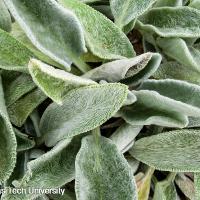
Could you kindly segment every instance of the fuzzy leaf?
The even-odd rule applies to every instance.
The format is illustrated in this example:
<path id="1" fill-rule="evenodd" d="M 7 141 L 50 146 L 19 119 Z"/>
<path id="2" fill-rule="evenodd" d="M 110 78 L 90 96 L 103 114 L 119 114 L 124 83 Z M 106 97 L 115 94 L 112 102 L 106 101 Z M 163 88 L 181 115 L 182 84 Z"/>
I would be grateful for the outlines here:
<path id="1" fill-rule="evenodd" d="M 183 3 L 182 0 L 157 0 L 157 1 L 154 7 L 163 7 L 168 6 L 172 7 L 177 6 L 182 6 Z"/>
<path id="2" fill-rule="evenodd" d="M 149 31 L 154 32 L 163 37 L 189 37 L 193 38 L 196 37 L 200 37 L 200 28 L 199 24 L 200 18 L 200 11 L 196 9 L 188 7 L 164 7 L 160 8 L 156 8 L 152 9 L 141 17 L 138 22 L 136 27 L 145 31 Z"/>
<path id="3" fill-rule="evenodd" d="M 27 66 L 30 59 L 30 58 L 34 57 L 33 53 L 21 43 L 7 33 L 2 30 L 0 30 L 0 68 L 7 70 L 14 70 L 25 71 L 27 70 Z"/>
<path id="4" fill-rule="evenodd" d="M 118 148 L 118 150 L 124 153 L 130 149 L 134 143 L 135 138 L 139 133 L 142 128 L 142 126 L 133 126 L 128 124 L 124 124 L 118 128 L 111 136 L 110 138 L 113 142 Z"/>
<path id="5" fill-rule="evenodd" d="M 92 53 L 97 56 L 104 59 L 120 59 L 123 57 L 127 57 L 129 58 L 134 56 L 135 54 L 132 46 L 125 34 L 116 27 L 114 23 L 104 16 L 104 15 L 85 4 L 76 0 L 59 0 L 59 2 L 67 8 L 73 11 L 77 16 L 82 24 L 84 28 L 85 38 L 87 45 Z"/>
<path id="6" fill-rule="evenodd" d="M 188 172 L 200 172 L 200 151 L 199 147 L 200 143 L 199 130 L 185 129 L 181 130 L 177 130 L 164 133 L 148 137 L 143 138 L 135 142 L 133 148 L 129 151 L 133 157 L 142 162 L 159 170 L 167 171 Z"/>
<path id="7" fill-rule="evenodd" d="M 1 183 L 7 180 L 11 174 L 14 169 L 16 161 L 16 153 L 17 145 L 15 135 L 11 124 L 8 116 L 4 100 L 4 95 L 2 85 L 1 76 L 0 78 L 0 135 L 1 139 L 0 152 L 0 159 L 1 157 L 0 166 L 0 181 Z"/>
<path id="8" fill-rule="evenodd" d="M 0 12 L 1 10 L 0 15 L 0 28 L 8 32 L 12 31 L 11 30 L 11 18 L 10 14 L 7 9 L 5 5 L 3 0 L 0 0 Z"/>
<path id="9" fill-rule="evenodd" d="M 193 83 L 199 85 L 200 85 L 200 76 L 199 72 L 193 70 L 189 67 L 183 65 L 177 62 L 173 61 L 169 62 L 166 62 L 162 64 L 161 65 L 158 69 L 153 75 L 154 78 L 159 79 L 174 79 L 181 80 Z"/>
<path id="10" fill-rule="evenodd" d="M 52 0 L 45 0 L 41 1 L 35 0 L 30 1 L 28 0 L 6 0 L 6 4 L 14 17 L 29 38 L 36 47 L 51 58 L 62 65 L 68 70 L 70 70 L 70 66 L 72 62 L 76 60 L 80 55 L 86 51 L 84 37 L 82 27 L 79 21 L 75 15 L 70 11 L 66 9 L 59 5 L 56 1 Z"/>
<path id="11" fill-rule="evenodd" d="M 102 65 L 90 71 L 83 75 L 83 77 L 92 79 L 92 80 L 96 81 L 105 80 L 109 82 L 119 82 L 119 81 L 127 83 L 134 85 L 141 83 L 143 80 L 147 79 L 156 71 L 159 66 L 161 61 L 161 57 L 159 54 L 155 53 L 146 53 L 139 56 L 132 58 L 113 61 Z"/>
<path id="12" fill-rule="evenodd" d="M 15 125 L 19 127 L 21 127 L 24 123 L 29 115 L 33 112 L 33 110 L 47 98 L 42 91 L 37 88 L 23 96 L 8 107 L 8 111 L 11 122 Z"/>
<path id="13" fill-rule="evenodd" d="M 136 187 L 132 173 L 130 168 L 127 162 L 123 156 L 118 150 L 116 146 L 108 139 L 103 137 L 95 138 L 95 136 L 88 136 L 83 139 L 81 148 L 76 158 L 76 162 L 75 166 L 76 170 L 76 175 L 75 182 L 76 180 L 75 188 L 76 192 L 77 200 L 92 200 L 101 199 L 108 200 L 112 199 L 123 200 L 137 200 L 137 192 Z"/>
<path id="14" fill-rule="evenodd" d="M 200 72 L 200 51 L 196 49 L 193 47 L 188 47 L 186 43 L 183 39 L 179 38 L 159 38 L 157 41 L 158 46 L 162 49 L 163 53 L 164 53 L 168 56 L 174 59 L 191 70 L 195 71 Z M 179 51 L 176 50 L 179 49 Z"/>
<path id="15" fill-rule="evenodd" d="M 63 105 L 61 106 L 54 103 L 49 106 L 44 113 L 42 117 L 40 125 L 40 129 L 45 139 L 45 143 L 49 146 L 53 146 L 59 141 L 65 138 L 69 138 L 82 133 L 93 129 L 104 123 L 116 113 L 122 105 L 126 99 L 127 95 L 127 86 L 120 84 L 104 84 L 102 85 L 90 86 L 86 86 L 81 88 L 70 91 L 65 97 L 63 101 Z"/>
<path id="16" fill-rule="evenodd" d="M 115 23 L 121 28 L 128 24 L 133 20 L 144 13 L 144 12 L 148 10 L 156 0 L 129 0 L 125 1 L 117 0 L 110 0 L 111 9 L 115 19 Z"/>
<path id="17" fill-rule="evenodd" d="M 195 198 L 198 199 L 200 198 L 200 173 L 195 173 L 194 175 L 194 179 L 195 193 Z"/>
<path id="18" fill-rule="evenodd" d="M 23 188 L 28 190 L 28 188 L 39 188 L 43 189 L 52 188 L 58 188 L 73 180 L 75 176 L 75 159 L 80 147 L 81 141 L 81 137 L 77 137 L 73 139 L 64 140 L 59 143 L 52 149 L 38 158 L 28 163 L 28 169 L 21 182 L 18 188 Z M 39 194 L 31 194 L 27 192 L 27 194 L 13 195 L 8 195 L 11 200 L 14 195 L 17 199 L 24 200 L 34 199 Z"/>
<path id="19" fill-rule="evenodd" d="M 18 152 L 27 150 L 33 148 L 35 146 L 35 142 L 34 140 L 29 138 L 26 134 L 21 133 L 19 130 L 15 129 L 14 129 L 17 141 L 17 150 Z"/>
<path id="20" fill-rule="evenodd" d="M 200 0 L 191 0 L 189 6 L 200 10 Z"/>
<path id="21" fill-rule="evenodd" d="M 72 74 L 64 71 L 62 70 L 56 69 L 38 60 L 34 59 L 32 59 L 29 63 L 28 68 L 29 66 L 29 71 L 34 81 L 41 90 L 54 101 L 59 104 L 62 104 L 63 97 L 71 90 L 77 88 L 88 85 L 96 84 L 94 81 L 84 78 L 79 77 Z"/>

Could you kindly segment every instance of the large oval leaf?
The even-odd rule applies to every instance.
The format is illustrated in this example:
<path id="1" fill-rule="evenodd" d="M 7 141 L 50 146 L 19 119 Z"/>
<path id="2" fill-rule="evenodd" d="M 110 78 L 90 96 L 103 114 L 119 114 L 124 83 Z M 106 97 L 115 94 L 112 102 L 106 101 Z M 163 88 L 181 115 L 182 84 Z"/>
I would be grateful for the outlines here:
<path id="1" fill-rule="evenodd" d="M 86 39 L 87 45 L 92 53 L 97 56 L 104 59 L 119 59 L 123 57 L 133 57 L 134 53 L 133 48 L 131 44 L 126 36 L 120 29 L 116 27 L 114 23 L 104 16 L 104 15 L 85 4 L 77 0 L 59 0 L 59 2 L 67 8 L 75 12 L 75 13 L 84 27 L 85 39 Z"/>
<path id="2" fill-rule="evenodd" d="M 139 20 L 137 24 L 137 28 L 142 29 L 146 31 L 149 31 L 154 32 L 163 37 L 192 37 L 190 38 L 196 37 L 200 37 L 200 30 L 199 26 L 200 16 L 200 11 L 196 9 L 188 7 L 163 7 L 161 8 L 156 8 L 152 9 L 147 13 L 142 16 Z"/>
<path id="3" fill-rule="evenodd" d="M 6 3 L 10 11 L 34 45 L 44 53 L 48 55 L 48 56 L 64 66 L 68 70 L 70 70 L 70 66 L 72 62 L 76 60 L 80 55 L 86 51 L 84 38 L 81 24 L 77 18 L 73 13 L 66 9 L 60 6 L 56 1 L 52 0 L 44 0 L 40 1 L 36 0 L 28 1 L 30 0 L 6 0 L 5 4 Z"/>
<path id="4" fill-rule="evenodd" d="M 148 137 L 143 138 L 135 142 L 134 146 L 130 151 L 131 155 L 142 162 L 159 170 L 169 171 L 186 172 L 200 172 L 200 148 L 199 150 L 200 142 L 200 130 L 184 129 L 182 130 L 178 130 L 164 133 Z"/>
<path id="5" fill-rule="evenodd" d="M 104 123 L 116 113 L 122 105 L 125 100 L 126 100 L 128 91 L 127 86 L 120 84 L 102 84 L 104 85 L 88 86 L 82 87 L 78 89 L 74 89 L 67 94 L 63 100 L 63 104 L 64 105 L 60 106 L 55 103 L 51 104 L 46 110 L 43 115 L 41 120 L 40 127 L 42 134 L 44 135 L 45 141 L 48 146 L 52 146 L 62 139 L 71 137 L 93 129 L 98 126 Z"/>
<path id="6" fill-rule="evenodd" d="M 93 81 L 88 79 L 79 77 L 72 74 L 64 71 L 62 70 L 56 69 L 38 60 L 34 59 L 30 60 L 29 65 L 28 64 L 29 71 L 34 81 L 41 90 L 54 101 L 59 104 L 62 104 L 63 97 L 67 94 L 66 93 L 73 89 L 88 85 L 96 84 L 97 83 Z"/>
<path id="7" fill-rule="evenodd" d="M 14 132 L 8 116 L 4 100 L 4 96 L 1 78 L 0 76 L 0 136 L 1 140 L 0 151 L 0 159 L 1 157 L 0 164 L 0 181 L 1 183 L 7 180 L 11 174 L 15 166 L 16 160 L 16 156 L 17 144 Z"/>
<path id="8" fill-rule="evenodd" d="M 75 163 L 76 171 L 76 182 L 75 186 L 77 199 L 80 200 L 94 200 L 98 199 L 109 200 L 113 199 L 122 200 L 137 200 L 137 191 L 131 169 L 122 154 L 118 151 L 116 146 L 108 139 L 103 137 L 95 138 L 95 136 L 88 136 L 82 140 L 82 145 L 80 150 L 76 158 L 76 165 Z"/>
<path id="9" fill-rule="evenodd" d="M 110 0 L 111 8 L 113 14 L 115 19 L 115 23 L 121 28 L 122 28 L 140 15 L 144 13 L 145 11 L 149 9 L 156 0 L 128 0 L 124 1 L 120 0 Z"/>

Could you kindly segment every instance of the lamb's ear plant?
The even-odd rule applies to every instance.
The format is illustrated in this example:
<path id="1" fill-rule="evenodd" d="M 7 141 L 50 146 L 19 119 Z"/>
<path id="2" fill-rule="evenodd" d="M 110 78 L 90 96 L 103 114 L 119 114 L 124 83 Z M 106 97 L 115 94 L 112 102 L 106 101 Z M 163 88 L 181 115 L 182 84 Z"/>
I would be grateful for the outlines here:
<path id="1" fill-rule="evenodd" d="M 200 200 L 200 59 L 200 0 L 194 0 L 42 0 L 0 0 L 0 139 L 0 184 L 2 200 L 141 200 L 175 200 L 179 199 Z"/>

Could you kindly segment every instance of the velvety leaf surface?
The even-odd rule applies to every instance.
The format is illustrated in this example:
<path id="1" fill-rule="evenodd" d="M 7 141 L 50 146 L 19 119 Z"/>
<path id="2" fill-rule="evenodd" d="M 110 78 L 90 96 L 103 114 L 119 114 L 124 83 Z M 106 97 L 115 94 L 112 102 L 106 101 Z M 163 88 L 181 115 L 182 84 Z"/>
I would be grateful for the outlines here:
<path id="1" fill-rule="evenodd" d="M 188 7 L 164 7 L 160 8 L 154 8 L 142 16 L 139 20 L 136 27 L 145 31 L 149 31 L 154 32 L 159 35 L 163 37 L 192 37 L 190 38 L 196 37 L 200 37 L 200 27 L 199 23 L 200 19 L 200 11 L 196 9 Z"/>
<path id="2" fill-rule="evenodd" d="M 90 71 L 83 75 L 83 77 L 92 79 L 92 80 L 96 81 L 105 80 L 109 82 L 117 82 L 121 81 L 127 83 L 129 83 L 133 85 L 138 84 L 144 80 L 148 78 L 157 70 L 159 66 L 161 61 L 161 57 L 159 54 L 155 53 L 146 53 L 139 56 L 133 58 L 127 59 L 118 60 L 106 63 Z"/>
<path id="3" fill-rule="evenodd" d="M 0 28 L 8 32 L 11 31 L 11 17 L 9 12 L 8 11 L 8 10 L 5 5 L 3 0 L 0 0 L 0 12 L 1 10 L 0 15 Z"/>
<path id="4" fill-rule="evenodd" d="M 18 151 L 23 151 L 33 148 L 35 146 L 35 142 L 34 140 L 29 138 L 26 134 L 21 133 L 19 130 L 15 129 L 14 129 L 17 141 L 17 151 L 20 152 Z"/>
<path id="5" fill-rule="evenodd" d="M 24 123 L 29 115 L 33 112 L 34 109 L 39 105 L 47 98 L 45 94 L 40 90 L 37 88 L 23 96 L 8 107 L 8 111 L 11 122 L 15 125 L 19 127 L 21 127 Z"/>
<path id="6" fill-rule="evenodd" d="M 87 45 L 92 53 L 97 56 L 104 59 L 120 59 L 123 57 L 131 57 L 135 54 L 132 46 L 125 34 L 118 28 L 116 27 L 114 23 L 104 16 L 104 15 L 85 4 L 80 2 L 77 0 L 59 0 L 59 2 L 67 8 L 73 11 L 77 16 L 82 24 L 84 28 L 85 38 Z"/>
<path id="7" fill-rule="evenodd" d="M 52 146 L 62 139 L 71 137 L 93 129 L 102 124 L 114 115 L 120 108 L 127 97 L 127 86 L 120 84 L 102 84 L 104 85 L 88 86 L 82 87 L 78 89 L 74 89 L 67 94 L 63 100 L 63 105 L 61 106 L 54 103 L 49 106 L 44 113 L 42 117 L 40 125 L 40 129 L 45 138 L 45 142 L 48 146 Z"/>
<path id="8" fill-rule="evenodd" d="M 129 0 L 125 1 L 117 0 L 110 0 L 111 9 L 115 19 L 115 23 L 121 28 L 122 28 L 140 15 L 144 13 L 145 11 L 149 9 L 156 0 Z"/>
<path id="9" fill-rule="evenodd" d="M 16 160 L 16 151 L 17 145 L 15 135 L 11 124 L 8 116 L 5 104 L 4 97 L 3 89 L 2 85 L 1 76 L 0 79 L 0 135 L 1 139 L 0 152 L 0 159 L 1 157 L 0 164 L 0 181 L 1 183 L 7 180 L 11 174 L 15 166 Z"/>
<path id="10" fill-rule="evenodd" d="M 123 156 L 118 150 L 117 148 L 109 139 L 102 137 L 95 138 L 95 136 L 88 136 L 83 139 L 81 148 L 76 158 L 76 162 L 75 166 L 76 170 L 76 183 L 75 185 L 77 200 L 92 200 L 101 199 L 108 200 L 112 199 L 125 200 L 137 200 L 137 192 L 136 187 L 132 173 L 130 168 L 127 162 Z"/>
<path id="11" fill-rule="evenodd" d="M 199 68 L 200 62 L 200 52 L 199 50 L 194 48 L 195 47 L 188 47 L 186 43 L 183 39 L 179 38 L 159 38 L 157 41 L 158 46 L 162 49 L 163 53 L 164 53 L 168 56 L 174 59 L 183 65 L 185 65 L 188 69 L 200 72 L 200 66 Z M 179 49 L 179 51 L 176 50 Z"/>
<path id="12" fill-rule="evenodd" d="M 171 62 L 166 62 L 162 64 L 161 65 L 158 69 L 153 75 L 154 78 L 159 79 L 174 79 L 181 80 L 193 83 L 199 85 L 200 85 L 200 76 L 199 72 L 196 71 L 191 69 L 192 68 L 183 65 L 179 63 L 174 61 L 169 61 Z"/>
<path id="13" fill-rule="evenodd" d="M 159 170 L 167 171 L 188 172 L 199 172 L 200 170 L 199 166 L 200 160 L 199 156 L 200 154 L 199 150 L 200 140 L 199 134 L 200 134 L 199 130 L 185 129 L 181 130 L 177 130 L 164 133 L 148 137 L 143 138 L 135 142 L 133 148 L 129 151 L 131 155 L 140 161 Z"/>
<path id="14" fill-rule="evenodd" d="M 134 143 L 135 138 L 139 133 L 142 128 L 142 126 L 133 126 L 128 124 L 124 124 L 118 128 L 111 136 L 110 138 L 114 144 L 119 148 L 117 149 L 123 153 L 124 153 L 130 149 Z"/>
<path id="15" fill-rule="evenodd" d="M 81 137 L 77 137 L 71 140 L 71 139 L 62 141 L 56 145 L 53 149 L 34 160 L 28 163 L 28 170 L 24 176 L 18 188 L 30 188 L 28 187 L 35 188 L 58 188 L 73 180 L 75 176 L 75 157 L 79 150 L 81 141 Z M 22 200 L 34 199 L 38 195 L 33 195 L 29 194 L 25 195 L 8 195 L 9 198 L 12 199 L 12 197 Z"/>
<path id="16" fill-rule="evenodd" d="M 139 91 L 131 91 L 137 96 L 137 101 L 133 104 L 129 106 L 124 107 L 117 113 L 121 116 L 129 123 L 133 125 L 147 125 L 154 124 L 162 126 L 175 127 L 184 127 L 188 125 L 188 116 L 198 117 L 200 113 L 199 104 L 199 95 L 200 87 L 194 84 L 190 84 L 186 82 L 168 79 L 166 80 L 150 80 L 146 81 L 140 86 Z"/>
<path id="17" fill-rule="evenodd" d="M 195 173 L 194 176 L 195 192 L 195 198 L 198 199 L 200 198 L 200 173 Z"/>
<path id="18" fill-rule="evenodd" d="M 53 199 L 51 200 L 76 200 L 75 194 L 70 191 L 66 189 L 65 188 L 65 192 L 63 196 L 61 195 L 51 195 L 49 196 Z"/>
<path id="19" fill-rule="evenodd" d="M 156 2 L 154 7 L 163 7 L 168 6 L 172 7 L 177 6 L 182 6 L 183 5 L 183 1 L 181 0 L 157 0 L 157 2 Z"/>
<path id="20" fill-rule="evenodd" d="M 191 0 L 189 6 L 197 9 L 200 9 L 200 1 L 198 0 Z"/>
<path id="21" fill-rule="evenodd" d="M 34 81 L 41 90 L 54 101 L 59 104 L 62 104 L 62 100 L 64 96 L 68 92 L 73 89 L 88 85 L 95 84 L 96 84 L 94 81 L 84 78 L 79 77 L 72 74 L 64 71 L 62 70 L 56 69 L 38 60 L 34 59 L 32 59 L 29 63 L 28 68 L 29 66 L 29 71 Z"/>
<path id="22" fill-rule="evenodd" d="M 34 57 L 33 53 L 21 43 L 7 33 L 2 30 L 0 30 L 0 68 L 2 68 L 8 70 L 14 70 L 25 71 L 27 68 L 28 63 L 30 59 L 30 58 Z"/>
<path id="23" fill-rule="evenodd" d="M 85 44 L 82 27 L 79 21 L 75 15 L 70 11 L 60 6 L 56 1 L 52 0 L 45 0 L 41 1 L 35 0 L 30 1 L 28 0 L 6 0 L 6 4 L 13 15 L 24 31 L 35 46 L 50 57 L 56 61 L 64 66 L 68 70 L 70 70 L 70 66 L 73 61 L 77 59 L 80 55 L 86 51 Z"/>

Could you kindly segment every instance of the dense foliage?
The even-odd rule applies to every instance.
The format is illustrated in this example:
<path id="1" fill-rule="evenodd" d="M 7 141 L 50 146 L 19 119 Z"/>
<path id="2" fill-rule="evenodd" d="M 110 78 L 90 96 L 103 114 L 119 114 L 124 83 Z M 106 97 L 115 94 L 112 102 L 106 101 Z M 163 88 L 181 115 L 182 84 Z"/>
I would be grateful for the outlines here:
<path id="1" fill-rule="evenodd" d="M 0 0 L 0 184 L 2 191 L 1 200 L 8 200 L 76 200 L 196 200 L 200 200 L 200 36 L 200 0 L 57 0 Z M 47 194 L 26 192 L 14 194 L 12 189 L 23 189 L 29 192 L 29 188 L 36 189 L 65 189 L 64 195 L 58 194 Z"/>

